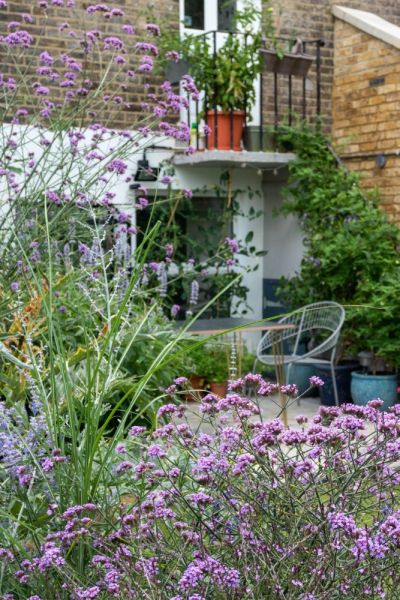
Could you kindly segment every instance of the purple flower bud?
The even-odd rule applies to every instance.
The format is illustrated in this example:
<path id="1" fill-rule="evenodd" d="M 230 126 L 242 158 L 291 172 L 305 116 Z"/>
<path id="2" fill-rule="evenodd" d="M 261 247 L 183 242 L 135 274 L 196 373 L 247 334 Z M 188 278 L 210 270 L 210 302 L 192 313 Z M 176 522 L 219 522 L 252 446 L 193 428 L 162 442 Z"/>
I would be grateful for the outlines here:
<path id="1" fill-rule="evenodd" d="M 127 34 L 130 35 L 134 35 L 135 33 L 135 31 L 133 27 L 129 24 L 124 24 L 122 27 L 122 31 Z"/>
<path id="2" fill-rule="evenodd" d="M 174 61 L 174 62 L 178 62 L 180 58 L 180 56 L 178 52 L 173 50 L 171 51 L 167 51 L 166 53 L 166 57 Z"/>
<path id="3" fill-rule="evenodd" d="M 114 172 L 118 174 L 123 174 L 126 172 L 127 168 L 127 164 L 123 160 L 117 159 L 113 159 L 107 166 L 107 170 L 110 172 Z"/>
<path id="4" fill-rule="evenodd" d="M 173 304 L 171 308 L 171 316 L 174 318 L 178 315 L 181 307 L 177 304 Z"/>
<path id="5" fill-rule="evenodd" d="M 155 35 L 155 36 L 159 36 L 160 34 L 160 27 L 156 24 L 152 23 L 148 23 L 147 25 L 146 23 L 146 30 L 151 33 Z"/>
<path id="6" fill-rule="evenodd" d="M 228 246 L 231 252 L 234 253 L 238 252 L 240 248 L 239 244 L 237 241 L 237 240 L 227 237 L 226 239 L 225 237 L 225 242 Z"/>
<path id="7" fill-rule="evenodd" d="M 198 303 L 199 289 L 199 285 L 197 281 L 193 280 L 191 284 L 191 286 L 189 302 L 190 305 L 195 305 Z"/>

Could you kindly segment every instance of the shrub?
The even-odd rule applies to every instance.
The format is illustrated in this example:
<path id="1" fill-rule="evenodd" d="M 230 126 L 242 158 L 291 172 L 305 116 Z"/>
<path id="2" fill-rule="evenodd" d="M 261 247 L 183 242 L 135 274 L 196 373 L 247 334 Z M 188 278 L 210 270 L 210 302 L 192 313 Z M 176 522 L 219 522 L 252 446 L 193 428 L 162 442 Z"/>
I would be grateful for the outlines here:
<path id="1" fill-rule="evenodd" d="M 282 140 L 291 142 L 297 158 L 289 164 L 290 174 L 282 210 L 284 214 L 293 214 L 298 217 L 303 236 L 305 249 L 299 272 L 293 277 L 282 278 L 279 294 L 288 306 L 295 307 L 323 300 L 333 300 L 346 305 L 346 319 L 343 335 L 347 344 L 355 351 L 370 349 L 376 354 L 397 363 L 397 358 L 390 349 L 391 339 L 382 332 L 387 331 L 387 313 L 398 313 L 395 289 L 389 292 L 390 280 L 395 287 L 398 281 L 400 236 L 398 227 L 388 221 L 387 215 L 379 205 L 377 195 L 362 190 L 359 175 L 347 171 L 343 165 L 339 165 L 326 137 L 307 128 L 286 129 L 281 133 Z M 392 322 L 391 334 L 398 338 L 400 331 Z M 385 305 L 382 311 L 382 301 Z"/>

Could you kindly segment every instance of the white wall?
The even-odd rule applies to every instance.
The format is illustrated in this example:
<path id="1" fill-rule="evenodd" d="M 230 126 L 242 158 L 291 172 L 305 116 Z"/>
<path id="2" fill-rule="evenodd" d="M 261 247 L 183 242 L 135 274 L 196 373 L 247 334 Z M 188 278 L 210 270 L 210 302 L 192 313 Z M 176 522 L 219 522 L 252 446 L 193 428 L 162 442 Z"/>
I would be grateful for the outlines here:
<path id="1" fill-rule="evenodd" d="M 264 199 L 264 249 L 269 252 L 264 258 L 264 267 L 263 272 L 264 278 L 280 278 L 283 274 L 284 276 L 293 275 L 299 268 L 303 253 L 303 246 L 301 233 L 297 218 L 290 216 L 274 216 L 274 211 L 282 206 L 282 200 L 281 191 L 283 183 L 264 183 L 263 187 Z"/>

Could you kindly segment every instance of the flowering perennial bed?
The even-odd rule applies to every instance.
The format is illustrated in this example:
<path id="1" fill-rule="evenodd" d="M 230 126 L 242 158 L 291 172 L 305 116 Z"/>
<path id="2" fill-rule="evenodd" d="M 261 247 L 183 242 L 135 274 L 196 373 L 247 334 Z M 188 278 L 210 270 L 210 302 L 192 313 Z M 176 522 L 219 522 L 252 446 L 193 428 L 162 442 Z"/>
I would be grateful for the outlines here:
<path id="1" fill-rule="evenodd" d="M 185 418 L 185 406 L 169 403 L 158 410 L 159 426 L 151 433 L 142 426 L 132 426 L 127 437 L 115 446 L 115 459 L 110 479 L 97 501 L 61 509 L 57 501 L 56 482 L 68 477 L 68 460 L 56 447 L 40 457 L 40 468 L 15 466 L 17 448 L 12 448 L 10 433 L 13 414 L 3 410 L 1 442 L 3 454 L 9 448 L 9 484 L 22 489 L 25 503 L 40 496 L 46 505 L 46 534 L 41 540 L 37 532 L 26 530 L 19 546 L 6 543 L 1 552 L 4 559 L 2 577 L 14 591 L 2 598 L 156 598 L 172 600 L 199 600 L 211 598 L 297 598 L 302 600 L 369 597 L 395 598 L 399 581 L 400 513 L 398 500 L 400 444 L 399 438 L 400 410 L 395 406 L 390 413 L 380 412 L 381 400 L 372 401 L 366 406 L 323 407 L 311 422 L 299 415 L 299 427 L 286 429 L 280 420 L 261 422 L 258 406 L 243 394 L 244 386 L 255 385 L 262 403 L 278 388 L 254 374 L 232 383 L 225 399 L 209 394 L 202 399 L 200 409 L 205 422 L 197 431 L 192 430 Z M 31 417 L 31 430 L 25 434 L 34 448 L 43 433 L 39 417 Z M 184 378 L 178 378 L 168 392 L 173 395 L 188 386 Z"/>
<path id="2" fill-rule="evenodd" d="M 162 237 L 159 219 L 153 219 L 156 207 L 164 208 L 170 224 L 180 202 L 191 198 L 191 189 L 172 194 L 173 174 L 160 174 L 160 184 L 169 187 L 170 197 L 158 201 L 141 185 L 132 206 L 116 207 L 146 147 L 169 137 L 188 143 L 191 131 L 178 117 L 199 94 L 190 76 L 184 77 L 182 97 L 169 82 L 142 83 L 159 59 L 158 24 L 148 23 L 137 33 L 119 5 L 77 3 L 73 0 L 40 0 L 26 4 L 26 13 L 14 13 L 16 3 L 0 0 L 0 48 L 17 75 L 0 74 L 2 133 L 0 145 L 0 600 L 144 599 L 149 600 L 320 600 L 398 598 L 400 411 L 396 405 L 389 413 L 380 412 L 378 399 L 364 407 L 323 408 L 311 422 L 299 416 L 299 429 L 285 429 L 279 420 L 262 422 L 258 405 L 246 396 L 246 389 L 252 385 L 260 402 L 268 402 L 278 387 L 253 374 L 232 383 L 225 399 L 209 394 L 200 400 L 204 423 L 193 431 L 180 400 L 192 392 L 186 379 L 179 377 L 166 389 L 191 352 L 203 344 L 185 338 L 185 331 L 177 332 L 168 318 L 184 311 L 188 317 L 201 304 L 197 277 L 208 266 L 192 258 L 176 271 L 185 283 L 187 299 L 176 298 L 169 271 L 179 252 L 168 225 Z M 241 281 L 233 267 L 244 252 L 240 241 L 224 235 L 214 260 L 233 272 L 215 298 Z M 126 110 L 131 114 L 130 85 L 138 82 L 144 88 L 139 114 L 129 130 L 114 129 L 107 122 Z M 43 48 L 40 23 L 55 18 L 63 52 Z M 65 19 L 69 10 L 77 11 L 82 31 L 74 31 Z M 150 213 L 143 229 L 132 218 L 135 210 Z M 293 385 L 279 390 L 290 397 L 297 393 Z"/>

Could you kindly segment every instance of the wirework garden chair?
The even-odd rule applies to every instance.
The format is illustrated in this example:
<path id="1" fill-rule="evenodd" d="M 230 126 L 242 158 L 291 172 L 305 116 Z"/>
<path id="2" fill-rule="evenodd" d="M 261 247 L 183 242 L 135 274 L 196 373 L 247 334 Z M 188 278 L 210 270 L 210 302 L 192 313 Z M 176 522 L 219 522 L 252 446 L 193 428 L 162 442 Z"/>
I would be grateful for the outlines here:
<path id="1" fill-rule="evenodd" d="M 338 396 L 334 365 L 337 344 L 342 326 L 345 319 L 345 310 L 340 304 L 330 301 L 326 301 L 308 305 L 301 308 L 280 319 L 279 323 L 292 325 L 293 327 L 279 332 L 281 346 L 283 354 L 279 361 L 283 366 L 287 366 L 285 378 L 287 383 L 289 381 L 291 366 L 295 364 L 330 364 L 335 402 L 338 406 Z M 257 349 L 257 361 L 270 366 L 276 366 L 276 332 L 267 332 L 262 338 Z M 313 340 L 316 345 L 311 349 L 307 348 L 306 343 Z"/>

